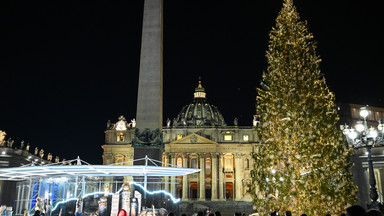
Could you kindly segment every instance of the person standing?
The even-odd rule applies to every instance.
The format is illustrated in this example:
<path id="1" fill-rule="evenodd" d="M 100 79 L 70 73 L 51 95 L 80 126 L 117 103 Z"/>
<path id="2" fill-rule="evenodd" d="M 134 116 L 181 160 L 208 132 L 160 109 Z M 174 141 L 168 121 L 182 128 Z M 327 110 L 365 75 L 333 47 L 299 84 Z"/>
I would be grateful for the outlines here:
<path id="1" fill-rule="evenodd" d="M 76 211 L 75 216 L 82 216 L 83 206 L 83 200 L 80 196 L 77 200 L 76 205 Z"/>

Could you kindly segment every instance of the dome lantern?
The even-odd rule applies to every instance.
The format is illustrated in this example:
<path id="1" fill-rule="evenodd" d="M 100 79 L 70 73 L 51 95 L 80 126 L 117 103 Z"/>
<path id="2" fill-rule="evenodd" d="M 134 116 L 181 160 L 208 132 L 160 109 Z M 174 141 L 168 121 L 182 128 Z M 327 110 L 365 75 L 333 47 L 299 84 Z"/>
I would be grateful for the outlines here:
<path id="1" fill-rule="evenodd" d="M 200 80 L 197 88 L 195 88 L 194 99 L 200 98 L 204 99 L 206 98 L 206 94 L 204 90 L 206 90 L 202 87 L 201 82 Z"/>

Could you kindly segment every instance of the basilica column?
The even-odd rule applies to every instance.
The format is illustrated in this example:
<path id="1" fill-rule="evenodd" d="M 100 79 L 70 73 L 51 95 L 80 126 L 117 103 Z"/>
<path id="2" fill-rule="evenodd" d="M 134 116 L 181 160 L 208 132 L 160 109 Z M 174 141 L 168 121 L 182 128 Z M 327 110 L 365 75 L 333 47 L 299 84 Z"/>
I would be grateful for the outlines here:
<path id="1" fill-rule="evenodd" d="M 188 201 L 188 177 L 189 176 L 185 175 L 183 177 L 183 182 L 182 197 L 182 201 Z M 189 154 L 185 153 L 183 155 L 183 166 L 184 168 L 188 168 L 188 160 Z"/>
<path id="2" fill-rule="evenodd" d="M 200 170 L 201 168 L 200 175 L 200 180 L 199 178 L 200 184 L 200 188 L 199 192 L 200 196 L 199 197 L 199 201 L 205 201 L 205 168 L 204 164 L 205 157 L 204 153 L 200 153 L 199 155 L 200 163 Z"/>
<path id="3" fill-rule="evenodd" d="M 218 154 L 217 153 L 213 153 L 211 154 L 212 160 L 212 186 L 211 193 L 212 191 L 212 196 L 211 200 L 213 201 L 217 201 L 218 200 L 217 185 L 217 176 L 218 172 L 217 167 L 217 158 Z"/>
<path id="4" fill-rule="evenodd" d="M 219 179 L 219 200 L 225 200 L 224 195 L 224 186 L 223 169 L 223 159 L 224 155 L 225 154 L 221 153 L 219 155 L 219 167 L 218 171 Z"/>
<path id="5" fill-rule="evenodd" d="M 175 198 L 176 196 L 176 183 L 175 178 L 176 180 L 175 176 L 172 176 L 171 179 L 171 193 Z M 173 153 L 171 155 L 171 163 L 172 165 L 176 165 L 176 155 L 177 154 Z"/>
<path id="6" fill-rule="evenodd" d="M 235 156 L 235 200 L 237 201 L 241 200 L 242 196 L 242 171 L 241 162 L 243 154 L 241 153 L 236 153 Z"/>
<path id="7" fill-rule="evenodd" d="M 164 188 L 165 191 L 170 192 L 169 187 L 169 178 L 170 177 L 166 176 L 164 178 L 165 187 Z M 165 157 L 165 161 L 166 165 L 164 166 L 168 167 L 169 165 L 168 166 L 169 162 L 169 155 L 168 153 L 164 153 Z"/>

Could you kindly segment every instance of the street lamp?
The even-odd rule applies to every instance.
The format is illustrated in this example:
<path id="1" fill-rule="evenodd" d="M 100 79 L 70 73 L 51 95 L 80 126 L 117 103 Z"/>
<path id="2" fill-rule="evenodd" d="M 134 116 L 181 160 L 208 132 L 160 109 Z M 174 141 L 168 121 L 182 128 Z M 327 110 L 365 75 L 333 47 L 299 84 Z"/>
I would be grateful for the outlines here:
<path id="1" fill-rule="evenodd" d="M 379 209 L 379 203 L 377 202 L 378 196 L 376 186 L 376 182 L 373 169 L 373 164 L 371 154 L 371 148 L 376 146 L 380 146 L 384 145 L 384 140 L 383 136 L 384 132 L 384 124 L 382 124 L 380 120 L 377 129 L 373 127 L 368 128 L 367 124 L 366 119 L 369 113 L 367 107 L 361 107 L 359 113 L 361 117 L 363 117 L 364 121 L 358 121 L 355 128 L 351 128 L 347 125 L 344 126 L 343 133 L 346 137 L 348 144 L 352 145 L 356 149 L 362 148 L 366 148 L 368 155 L 369 178 L 370 190 L 369 195 L 373 202 L 367 206 L 370 208 Z"/>

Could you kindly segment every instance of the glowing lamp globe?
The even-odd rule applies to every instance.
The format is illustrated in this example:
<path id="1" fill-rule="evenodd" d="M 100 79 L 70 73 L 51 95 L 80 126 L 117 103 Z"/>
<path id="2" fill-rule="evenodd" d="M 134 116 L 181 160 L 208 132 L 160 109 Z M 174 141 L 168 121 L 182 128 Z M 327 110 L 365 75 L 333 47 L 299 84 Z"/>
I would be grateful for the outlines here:
<path id="1" fill-rule="evenodd" d="M 366 107 L 362 107 L 360 110 L 360 113 L 359 113 L 361 117 L 366 118 L 369 114 L 369 113 Z"/>
<path id="2" fill-rule="evenodd" d="M 369 134 L 368 132 L 367 137 L 375 139 L 378 135 L 377 131 L 375 130 L 377 129 L 371 128 L 369 130 Z"/>
<path id="3" fill-rule="evenodd" d="M 353 130 L 351 131 L 350 131 L 348 135 L 350 139 L 356 139 L 357 137 L 357 133 Z"/>
<path id="4" fill-rule="evenodd" d="M 355 127 L 358 132 L 360 132 L 364 131 L 365 128 L 361 121 L 358 121 Z"/>
<path id="5" fill-rule="evenodd" d="M 380 123 L 378 126 L 378 130 L 383 131 L 384 131 L 384 124 Z"/>

